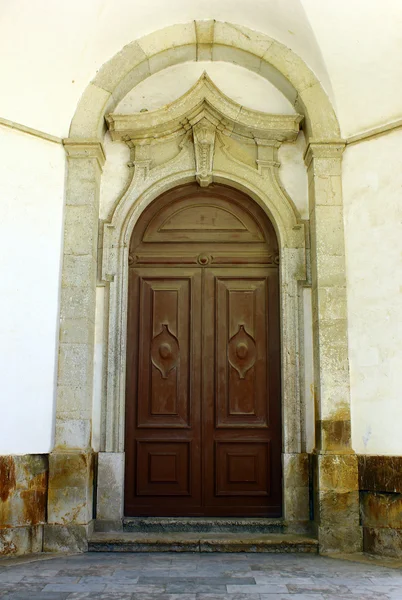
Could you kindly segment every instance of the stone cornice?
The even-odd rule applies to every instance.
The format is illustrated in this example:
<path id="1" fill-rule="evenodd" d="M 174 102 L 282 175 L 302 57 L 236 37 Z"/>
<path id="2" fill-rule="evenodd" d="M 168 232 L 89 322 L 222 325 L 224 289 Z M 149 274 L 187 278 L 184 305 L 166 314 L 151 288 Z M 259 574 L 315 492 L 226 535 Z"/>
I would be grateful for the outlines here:
<path id="1" fill-rule="evenodd" d="M 113 114 L 108 115 L 106 119 L 112 139 L 142 143 L 146 140 L 164 139 L 185 133 L 199 121 L 206 118 L 216 127 L 217 131 L 240 140 L 244 143 L 255 143 L 256 138 L 263 140 L 274 140 L 279 142 L 294 141 L 297 137 L 302 119 L 302 115 L 275 115 L 257 111 L 241 106 L 223 94 L 215 85 L 205 72 L 195 85 L 185 94 L 172 103 L 154 111 L 129 115 Z"/>
<path id="2" fill-rule="evenodd" d="M 93 158 L 97 160 L 101 170 L 106 160 L 103 144 L 97 139 L 69 138 L 65 138 L 63 141 L 63 145 L 68 158 L 83 159 Z"/>
<path id="3" fill-rule="evenodd" d="M 309 167 L 313 159 L 341 159 L 344 150 L 346 146 L 345 140 L 339 139 L 340 140 L 322 141 L 311 141 L 306 148 L 304 155 L 304 161 L 307 167 Z"/>

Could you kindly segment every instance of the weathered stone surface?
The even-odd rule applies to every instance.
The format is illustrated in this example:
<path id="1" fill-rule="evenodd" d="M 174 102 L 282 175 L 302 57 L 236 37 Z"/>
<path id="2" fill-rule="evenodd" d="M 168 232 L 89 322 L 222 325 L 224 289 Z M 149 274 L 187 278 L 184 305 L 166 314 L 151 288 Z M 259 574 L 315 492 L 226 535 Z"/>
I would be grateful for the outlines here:
<path id="1" fill-rule="evenodd" d="M 48 468 L 46 455 L 26 455 L 22 456 L 0 456 L 0 528 L 36 525 L 44 522 L 46 513 L 47 475 Z"/>
<path id="2" fill-rule="evenodd" d="M 359 475 L 359 486 L 361 490 L 384 492 L 402 493 L 402 457 L 396 456 L 371 456 L 361 455 L 358 457 Z"/>
<path id="3" fill-rule="evenodd" d="M 112 453 L 100 452 L 98 455 L 98 484 L 97 507 L 97 519 L 108 521 L 118 520 L 123 518 L 124 472 L 124 453 Z"/>
<path id="4" fill-rule="evenodd" d="M 71 525 L 87 525 L 91 520 L 92 514 L 93 477 L 94 459 L 93 453 L 52 453 L 49 457 L 49 481 L 48 504 L 48 523 L 67 526 Z"/>
<path id="5" fill-rule="evenodd" d="M 364 551 L 369 553 L 401 558 L 402 550 L 402 529 L 382 528 L 363 527 L 364 545 Z"/>
<path id="6" fill-rule="evenodd" d="M 46 552 L 86 552 L 88 549 L 88 534 L 90 527 L 87 525 L 67 524 L 69 525 L 45 524 L 44 526 L 43 539 L 43 550 Z"/>
<path id="7" fill-rule="evenodd" d="M 234 552 L 271 552 L 275 553 L 284 552 L 292 553 L 296 552 L 309 553 L 317 553 L 317 541 L 309 537 L 290 534 L 283 534 L 209 533 L 124 533 L 94 533 L 89 540 L 89 550 L 101 552 L 113 551 L 126 552 Z"/>
<path id="8" fill-rule="evenodd" d="M 360 492 L 360 507 L 362 526 L 372 528 L 387 528 L 402 529 L 402 494 L 396 494 L 372 492 Z"/>
<path id="9" fill-rule="evenodd" d="M 0 554 L 21 554 L 29 552 L 39 552 L 42 548 L 42 526 L 46 518 L 46 510 L 48 475 L 48 455 L 23 455 L 21 456 L 0 456 Z"/>
<path id="10" fill-rule="evenodd" d="M 43 524 L 38 525 L 15 527 L 8 527 L 0 530 L 0 557 L 4 556 L 8 556 L 42 552 L 43 538 Z"/>

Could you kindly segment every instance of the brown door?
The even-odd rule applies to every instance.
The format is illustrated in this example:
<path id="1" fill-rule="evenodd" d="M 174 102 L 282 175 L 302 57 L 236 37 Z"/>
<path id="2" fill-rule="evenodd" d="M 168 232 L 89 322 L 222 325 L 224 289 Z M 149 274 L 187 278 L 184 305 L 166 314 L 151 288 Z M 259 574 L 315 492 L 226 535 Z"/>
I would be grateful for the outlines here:
<path id="1" fill-rule="evenodd" d="M 279 294 L 276 238 L 272 226 L 260 209 L 246 196 L 223 186 L 215 186 L 205 189 L 190 185 L 172 191 L 160 198 L 142 215 L 131 240 L 128 308 L 125 507 L 126 516 L 144 515 L 281 516 L 281 452 Z"/>

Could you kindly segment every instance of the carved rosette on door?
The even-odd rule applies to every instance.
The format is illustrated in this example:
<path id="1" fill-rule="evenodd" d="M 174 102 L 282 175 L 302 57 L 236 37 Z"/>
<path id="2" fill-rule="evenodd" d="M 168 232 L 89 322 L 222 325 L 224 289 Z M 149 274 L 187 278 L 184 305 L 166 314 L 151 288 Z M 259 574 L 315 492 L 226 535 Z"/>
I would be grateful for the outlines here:
<path id="1" fill-rule="evenodd" d="M 238 372 L 240 379 L 244 379 L 248 371 L 254 366 L 256 359 L 256 346 L 254 338 L 247 333 L 243 324 L 239 325 L 238 332 L 228 341 L 228 359 L 231 366 Z"/>
<path id="2" fill-rule="evenodd" d="M 168 324 L 163 324 L 161 332 L 153 338 L 151 345 L 151 359 L 152 363 L 160 372 L 163 379 L 167 379 L 168 375 L 172 370 L 177 368 L 179 360 L 179 344 L 177 339 L 169 330 Z"/>

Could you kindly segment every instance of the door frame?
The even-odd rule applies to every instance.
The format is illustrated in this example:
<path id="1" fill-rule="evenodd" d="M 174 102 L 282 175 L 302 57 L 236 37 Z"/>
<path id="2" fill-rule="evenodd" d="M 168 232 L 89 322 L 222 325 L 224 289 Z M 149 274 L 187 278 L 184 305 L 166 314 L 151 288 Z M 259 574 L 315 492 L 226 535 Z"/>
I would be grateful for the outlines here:
<path id="1" fill-rule="evenodd" d="M 277 164 L 273 163 L 271 171 L 263 179 L 258 172 L 244 179 L 236 163 L 230 163 L 225 170 L 214 177 L 215 181 L 244 192 L 262 208 L 274 227 L 278 240 L 280 260 L 279 270 L 280 276 L 282 423 L 283 517 L 297 530 L 309 521 L 309 463 L 305 440 L 304 368 L 301 362 L 304 325 L 303 303 L 302 298 L 304 287 L 309 285 L 307 281 L 305 222 L 300 220 L 292 202 L 279 183 Z M 109 282 L 104 290 L 105 296 L 104 326 L 107 339 L 107 363 L 104 370 L 105 384 L 102 411 L 101 451 L 98 455 L 98 497 L 96 518 L 115 528 L 123 517 L 124 479 L 125 385 L 129 243 L 139 217 L 148 205 L 166 191 L 195 180 L 193 169 L 172 173 L 167 177 L 131 187 L 118 204 L 110 222 L 104 224 L 102 241 L 102 280 Z"/>

